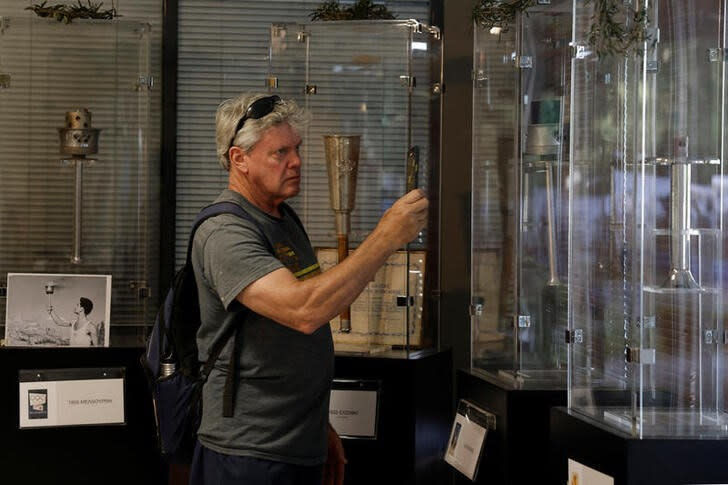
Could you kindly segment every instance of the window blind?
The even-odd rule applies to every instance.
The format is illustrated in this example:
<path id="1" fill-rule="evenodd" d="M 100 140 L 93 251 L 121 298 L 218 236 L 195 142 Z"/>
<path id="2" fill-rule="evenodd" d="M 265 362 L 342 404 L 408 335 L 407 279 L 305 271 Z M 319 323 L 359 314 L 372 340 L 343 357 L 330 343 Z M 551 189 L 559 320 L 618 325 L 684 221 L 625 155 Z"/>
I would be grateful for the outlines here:
<path id="1" fill-rule="evenodd" d="M 220 101 L 250 90 L 265 91 L 264 84 L 269 71 L 269 49 L 270 29 L 272 24 L 307 22 L 312 11 L 320 5 L 321 1 L 221 1 L 181 0 L 179 6 L 177 182 L 176 233 L 176 266 L 183 264 L 188 236 L 193 219 L 200 208 L 212 201 L 227 184 L 227 172 L 220 168 L 215 155 L 215 111 Z M 381 190 L 382 174 L 403 172 L 406 152 L 402 133 L 387 133 L 370 146 L 380 154 L 398 154 L 378 158 L 380 165 L 362 173 L 362 185 L 358 187 L 357 201 L 391 201 L 402 192 L 400 187 L 390 190 L 391 195 L 366 191 Z M 327 186 L 307 186 L 327 180 L 317 165 L 319 172 L 304 176 L 302 194 L 290 201 L 299 210 L 305 202 L 304 220 L 315 244 L 326 238 L 333 229 L 333 215 L 328 206 Z M 343 117 L 349 120 L 361 119 L 361 104 L 351 102 L 348 89 L 337 89 L 325 97 L 319 97 L 317 103 L 335 103 L 340 111 L 345 107 L 342 119 L 332 119 L 318 125 L 345 128 Z M 429 2 L 424 0 L 392 2 L 387 5 L 399 19 L 417 19 L 426 22 L 429 18 Z M 364 207 L 353 215 L 355 225 L 370 229 L 386 207 Z M 326 50 L 351 56 L 352 45 L 347 47 L 345 38 L 330 38 L 318 49 L 319 55 L 326 55 Z M 414 111 L 413 119 L 425 127 L 429 126 L 429 112 Z M 316 146 L 319 153 L 304 152 L 304 166 L 321 157 L 324 148 Z M 314 117 L 322 115 L 324 106 L 310 106 Z M 403 56 L 402 52 L 394 53 L 395 46 L 390 46 L 391 52 L 382 51 L 380 55 Z M 426 139 L 419 142 L 424 152 L 420 156 L 426 159 Z M 334 76 L 329 72 L 321 83 L 333 82 Z M 370 123 L 381 123 L 382 119 L 370 115 Z M 417 131 L 426 134 L 427 128 Z"/>

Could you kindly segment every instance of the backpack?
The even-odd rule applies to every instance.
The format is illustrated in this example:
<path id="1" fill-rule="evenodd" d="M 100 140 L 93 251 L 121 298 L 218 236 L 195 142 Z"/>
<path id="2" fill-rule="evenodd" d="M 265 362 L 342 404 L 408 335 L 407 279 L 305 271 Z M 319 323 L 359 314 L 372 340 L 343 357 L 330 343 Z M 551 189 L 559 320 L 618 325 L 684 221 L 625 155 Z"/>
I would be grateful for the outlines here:
<path id="1" fill-rule="evenodd" d="M 152 396 L 158 442 L 163 456 L 171 463 L 190 463 L 196 442 L 196 434 L 202 417 L 202 387 L 226 343 L 232 338 L 237 338 L 237 330 L 247 311 L 239 312 L 236 321 L 212 344 L 207 362 L 199 363 L 196 335 L 201 323 L 197 286 L 191 260 L 192 246 L 196 230 L 206 219 L 222 214 L 232 214 L 254 223 L 265 236 L 261 225 L 241 207 L 233 202 L 219 202 L 203 208 L 196 218 L 189 238 L 185 264 L 176 274 L 164 301 L 159 310 L 146 345 L 146 351 L 140 358 L 142 366 L 146 373 Z M 233 417 L 237 354 L 235 345 L 228 364 L 223 399 L 223 417 Z M 280 210 L 289 214 L 300 228 L 306 233 L 298 216 L 286 203 L 280 203 Z M 265 238 L 269 251 L 275 255 L 271 242 Z"/>
<path id="2" fill-rule="evenodd" d="M 157 315 L 146 345 L 146 350 L 140 359 L 147 376 L 152 396 L 158 442 L 163 456 L 170 462 L 187 463 L 191 461 L 202 413 L 202 387 L 225 345 L 236 332 L 245 311 L 241 312 L 236 322 L 212 345 L 208 360 L 201 364 L 198 360 L 196 333 L 201 323 L 197 286 L 191 260 L 192 245 L 196 230 L 208 218 L 227 213 L 232 214 L 252 222 L 260 228 L 259 223 L 237 204 L 230 202 L 221 202 L 205 207 L 197 216 L 189 238 L 185 264 L 176 274 Z M 228 417 L 233 415 L 234 378 L 236 353 L 232 351 L 225 384 L 223 415 Z"/>

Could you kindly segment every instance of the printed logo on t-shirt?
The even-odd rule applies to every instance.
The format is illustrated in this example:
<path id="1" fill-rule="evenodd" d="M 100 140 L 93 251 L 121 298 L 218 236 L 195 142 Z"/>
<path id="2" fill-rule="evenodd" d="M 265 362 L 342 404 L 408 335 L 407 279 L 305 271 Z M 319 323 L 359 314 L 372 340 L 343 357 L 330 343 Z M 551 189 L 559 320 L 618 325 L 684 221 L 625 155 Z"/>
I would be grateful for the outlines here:
<path id="1" fill-rule="evenodd" d="M 287 268 L 294 273 L 298 272 L 301 268 L 300 267 L 300 262 L 298 256 L 292 248 L 286 244 L 282 243 L 276 243 L 274 246 L 276 258 L 280 260 L 284 265 Z"/>

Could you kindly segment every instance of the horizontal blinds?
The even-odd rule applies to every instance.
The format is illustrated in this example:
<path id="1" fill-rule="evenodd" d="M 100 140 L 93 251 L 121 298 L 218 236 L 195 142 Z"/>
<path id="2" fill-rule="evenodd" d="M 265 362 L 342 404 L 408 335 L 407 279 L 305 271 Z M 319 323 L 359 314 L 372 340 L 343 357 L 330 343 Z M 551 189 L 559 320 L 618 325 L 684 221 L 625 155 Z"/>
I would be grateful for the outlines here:
<path id="1" fill-rule="evenodd" d="M 5 19 L 0 37 L 0 72 L 10 75 L 10 88 L 0 90 L 0 160 L 3 175 L 0 179 L 0 278 L 4 287 L 7 272 L 112 274 L 111 323 L 111 345 L 137 344 L 143 335 L 142 326 L 149 324 L 156 306 L 155 299 L 140 296 L 138 288 L 156 289 L 158 279 L 159 93 L 136 85 L 140 77 L 159 76 L 161 9 L 150 2 L 139 2 L 140 7 L 126 11 L 124 18 L 111 21 L 74 20 L 70 25 L 40 18 L 26 12 Z M 92 127 L 100 129 L 98 153 L 87 156 L 97 161 L 84 163 L 81 178 L 81 264 L 70 263 L 74 249 L 74 210 L 76 171 L 73 165 L 61 163 L 58 129 L 65 126 L 65 112 L 87 107 L 92 114 Z M 45 298 L 43 288 L 39 288 L 39 311 L 44 310 Z M 5 322 L 5 299 L 0 299 L 0 321 Z M 131 19 L 137 15 L 149 18 L 142 21 Z"/>
<path id="2" fill-rule="evenodd" d="M 407 144 L 404 117 L 406 113 L 406 90 L 399 85 L 399 74 L 406 74 L 407 41 L 402 32 L 390 29 L 376 42 L 345 30 L 333 33 L 322 23 L 312 23 L 312 28 L 321 32 L 311 38 L 312 66 L 317 66 L 311 73 L 320 89 L 316 96 L 306 97 L 302 95 L 305 78 L 305 44 L 299 45 L 292 38 L 286 41 L 288 51 L 273 52 L 273 69 L 281 65 L 279 90 L 282 95 L 295 98 L 311 110 L 314 119 L 304 140 L 304 170 L 301 194 L 290 201 L 301 215 L 315 245 L 332 245 L 333 215 L 329 208 L 321 133 L 355 128 L 363 133 L 362 158 L 372 162 L 361 165 L 356 210 L 352 215 L 354 243 L 369 231 L 386 207 L 401 193 Z M 177 266 L 183 263 L 189 229 L 198 210 L 213 200 L 227 184 L 227 173 L 218 166 L 215 153 L 214 115 L 217 105 L 223 100 L 251 90 L 264 91 L 264 83 L 269 71 L 269 44 L 271 25 L 307 22 L 310 12 L 320 5 L 320 1 L 215 2 L 186 0 L 180 2 L 178 78 L 177 201 Z M 429 2 L 420 0 L 388 4 L 399 19 L 429 19 Z M 373 51 L 378 71 L 369 76 L 347 75 L 336 71 L 336 66 L 354 68 L 352 59 L 367 60 L 367 51 Z M 413 130 L 426 138 L 429 113 L 428 103 L 419 103 L 423 107 L 413 110 L 413 120 L 426 128 Z M 421 146 L 421 160 L 427 160 L 428 139 L 415 141 Z M 396 76 L 385 81 L 385 72 Z M 429 78 L 429 71 L 422 74 L 422 80 Z M 362 99 L 365 92 L 372 98 Z"/>

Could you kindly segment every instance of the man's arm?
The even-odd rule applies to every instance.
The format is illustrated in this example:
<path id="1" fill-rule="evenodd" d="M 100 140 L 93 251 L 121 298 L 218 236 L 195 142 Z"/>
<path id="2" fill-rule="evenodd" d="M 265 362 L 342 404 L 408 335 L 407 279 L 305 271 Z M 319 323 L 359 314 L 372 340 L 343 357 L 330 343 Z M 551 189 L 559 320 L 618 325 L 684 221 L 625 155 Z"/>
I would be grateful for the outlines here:
<path id="1" fill-rule="evenodd" d="M 416 189 L 403 196 L 387 210 L 374 230 L 356 250 L 342 262 L 324 273 L 303 281 L 298 281 L 288 269 L 282 268 L 272 272 L 247 286 L 237 297 L 238 301 L 255 312 L 296 330 L 309 334 L 321 327 L 351 304 L 371 280 L 390 255 L 402 246 L 416 237 L 426 224 L 428 201 L 421 190 Z"/>
<path id="2" fill-rule="evenodd" d="M 57 315 L 56 314 L 52 307 L 51 307 L 48 312 L 50 317 L 56 325 L 65 327 L 69 327 L 71 326 L 73 322 L 69 321 L 68 321 Z"/>

